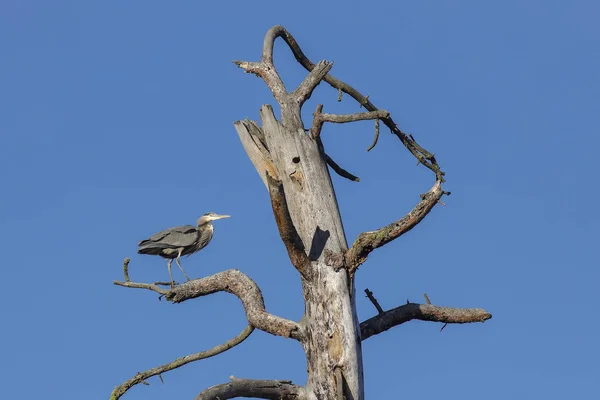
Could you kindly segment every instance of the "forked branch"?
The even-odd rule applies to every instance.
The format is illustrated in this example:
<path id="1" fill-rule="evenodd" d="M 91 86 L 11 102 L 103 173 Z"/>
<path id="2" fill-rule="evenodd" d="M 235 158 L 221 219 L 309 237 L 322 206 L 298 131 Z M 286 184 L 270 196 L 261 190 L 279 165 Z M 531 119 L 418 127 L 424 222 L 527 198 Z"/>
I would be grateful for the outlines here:
<path id="1" fill-rule="evenodd" d="M 301 400 L 306 398 L 304 388 L 294 384 L 290 381 L 274 380 L 257 380 L 236 378 L 231 376 L 231 382 L 210 387 L 199 394 L 194 400 L 211 400 L 218 399 L 222 400 L 240 397 L 248 397 L 264 399 L 283 400 Z"/>
<path id="2" fill-rule="evenodd" d="M 384 312 L 365 321 L 360 324 L 361 334 L 361 340 L 365 340 L 373 336 L 388 330 L 393 327 L 415 319 L 417 320 L 437 322 L 452 324 L 459 324 L 479 322 L 483 322 L 493 317 L 491 314 L 484 310 L 479 308 L 471 308 L 465 309 L 442 307 L 426 304 L 421 304 L 409 303 Z"/>
<path id="3" fill-rule="evenodd" d="M 244 341 L 254 331 L 254 327 L 248 325 L 239 335 L 231 339 L 220 345 L 216 346 L 211 349 L 192 354 L 178 358 L 167 364 L 162 365 L 137 374 L 127 381 L 115 388 L 111 394 L 110 400 L 117 400 L 132 387 L 140 383 L 144 383 L 148 378 L 162 374 L 190 363 L 196 361 L 214 356 L 224 352 L 236 346 Z"/>
<path id="4" fill-rule="evenodd" d="M 275 26 L 270 29 L 265 36 L 263 47 L 263 60 L 268 60 L 272 63 L 274 40 L 280 36 L 287 44 L 291 50 L 296 60 L 308 71 L 312 71 L 316 65 L 309 60 L 303 52 L 294 37 L 282 26 Z M 381 119 L 394 135 L 396 135 L 412 154 L 424 165 L 435 173 L 437 180 L 444 182 L 443 176 L 444 174 L 439 167 L 434 154 L 427 151 L 416 142 L 413 137 L 401 131 L 391 117 Z M 329 74 L 322 79 L 334 88 L 349 95 L 368 111 L 378 111 L 378 108 L 365 96 L 349 85 Z"/>
<path id="5" fill-rule="evenodd" d="M 240 299 L 245 310 L 248 323 L 255 328 L 274 335 L 293 338 L 300 341 L 301 335 L 300 326 L 296 322 L 279 317 L 266 312 L 264 302 L 261 291 L 253 280 L 243 273 L 235 269 L 231 269 L 199 279 L 192 280 L 177 286 L 169 290 L 162 289 L 155 285 L 131 282 L 123 282 L 115 281 L 114 284 L 126 287 L 152 290 L 163 295 L 169 301 L 176 303 L 222 291 L 233 294 Z"/>

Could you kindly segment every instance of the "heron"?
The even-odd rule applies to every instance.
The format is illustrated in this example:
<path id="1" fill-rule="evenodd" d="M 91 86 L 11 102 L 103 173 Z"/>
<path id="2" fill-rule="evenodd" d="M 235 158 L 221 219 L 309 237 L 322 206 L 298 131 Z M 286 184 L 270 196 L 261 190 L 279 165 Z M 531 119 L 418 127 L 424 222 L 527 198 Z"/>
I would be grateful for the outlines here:
<path id="1" fill-rule="evenodd" d="M 159 232 L 146 239 L 139 242 L 138 247 L 138 254 L 157 255 L 168 260 L 168 267 L 171 289 L 174 285 L 171 268 L 172 261 L 174 259 L 188 281 L 190 280 L 179 261 L 182 255 L 190 255 L 199 251 L 209 244 L 214 234 L 214 228 L 211 222 L 218 219 L 229 218 L 229 215 L 219 215 L 213 212 L 209 212 L 200 217 L 197 221 L 197 226 L 187 225 L 170 228 Z"/>

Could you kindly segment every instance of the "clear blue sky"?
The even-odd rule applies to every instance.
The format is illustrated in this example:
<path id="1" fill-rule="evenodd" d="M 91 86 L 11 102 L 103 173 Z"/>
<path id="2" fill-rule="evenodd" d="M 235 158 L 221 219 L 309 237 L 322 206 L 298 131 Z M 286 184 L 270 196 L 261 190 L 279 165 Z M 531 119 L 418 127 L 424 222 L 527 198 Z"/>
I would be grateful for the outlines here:
<path id="1" fill-rule="evenodd" d="M 230 60 L 258 60 L 266 29 L 280 23 L 292 32 L 312 60 L 334 60 L 333 74 L 369 95 L 375 104 L 390 111 L 399 124 L 436 155 L 447 176 L 447 207 L 437 207 L 416 230 L 373 254 L 357 275 L 358 307 L 361 320 L 375 315 L 362 290 L 369 287 L 386 309 L 407 301 L 422 302 L 425 291 L 435 304 L 458 307 L 484 307 L 494 315 L 486 324 L 450 325 L 440 334 L 440 324 L 411 322 L 363 343 L 367 398 L 376 399 L 417 398 L 436 399 L 593 398 L 598 390 L 600 279 L 598 258 L 597 149 L 600 145 L 600 47 L 599 6 L 593 1 L 415 2 L 341 2 L 59 1 L 5 0 L 0 3 L 0 240 L 3 256 L 3 299 L 1 303 L 0 380 L 4 398 L 106 399 L 114 386 L 138 372 L 220 343 L 238 334 L 246 324 L 238 299 L 228 294 L 217 294 L 180 305 L 159 302 L 154 293 L 112 286 L 113 279 L 122 279 L 122 258 L 131 257 L 131 279 L 149 282 L 168 278 L 164 260 L 135 254 L 137 241 L 162 228 L 191 222 L 207 211 L 231 214 L 232 219 L 217 222 L 215 239 L 204 251 L 183 261 L 189 276 L 202 277 L 228 268 L 239 268 L 261 285 L 269 311 L 295 320 L 302 316 L 300 283 L 279 239 L 266 191 L 240 145 L 232 122 L 245 118 L 257 119 L 260 105 L 275 102 L 261 81 L 238 70 Z M 348 126 L 326 126 L 322 134 L 330 155 L 362 180 L 359 184 L 333 177 L 350 243 L 361 231 L 375 229 L 403 215 L 433 183 L 432 173 L 416 164 L 397 139 L 383 130 L 379 145 L 368 154 L 365 150 L 372 141 L 372 121 Z M 191 399 L 205 387 L 227 381 L 229 377 L 289 379 L 305 384 L 305 358 L 298 343 L 256 332 L 244 344 L 224 354 L 164 375 L 165 385 L 155 378 L 127 393 L 125 399 Z M 304 109 L 308 117 L 320 101 L 330 113 L 359 111 L 354 101 L 336 102 L 337 93 L 323 84 Z M 280 41 L 276 46 L 276 64 L 291 89 L 306 75 Z"/>

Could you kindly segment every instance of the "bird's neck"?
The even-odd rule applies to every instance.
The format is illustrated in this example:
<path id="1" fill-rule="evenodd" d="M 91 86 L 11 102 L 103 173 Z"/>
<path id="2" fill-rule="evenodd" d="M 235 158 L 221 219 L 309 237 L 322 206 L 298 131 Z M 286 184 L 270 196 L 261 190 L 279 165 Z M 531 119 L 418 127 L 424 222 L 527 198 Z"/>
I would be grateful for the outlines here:
<path id="1" fill-rule="evenodd" d="M 198 225 L 198 229 L 201 230 L 214 230 L 214 228 L 211 222 L 209 221 L 200 225 Z"/>

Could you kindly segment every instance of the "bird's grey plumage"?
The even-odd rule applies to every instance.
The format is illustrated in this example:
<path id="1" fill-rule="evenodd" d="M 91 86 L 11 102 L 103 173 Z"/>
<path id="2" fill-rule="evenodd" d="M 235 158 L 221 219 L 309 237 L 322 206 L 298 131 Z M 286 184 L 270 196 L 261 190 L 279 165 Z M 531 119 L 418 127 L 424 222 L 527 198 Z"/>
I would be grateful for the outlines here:
<path id="1" fill-rule="evenodd" d="M 171 271 L 171 263 L 174 258 L 187 280 L 189 280 L 179 261 L 182 255 L 190 255 L 200 250 L 210 243 L 214 233 L 214 228 L 210 221 L 230 217 L 227 215 L 218 215 L 214 213 L 207 213 L 198 219 L 197 226 L 187 225 L 170 228 L 159 232 L 146 239 L 139 242 L 138 247 L 138 254 L 157 255 L 169 260 L 168 268 L 171 279 L 171 287 L 173 283 Z"/>

